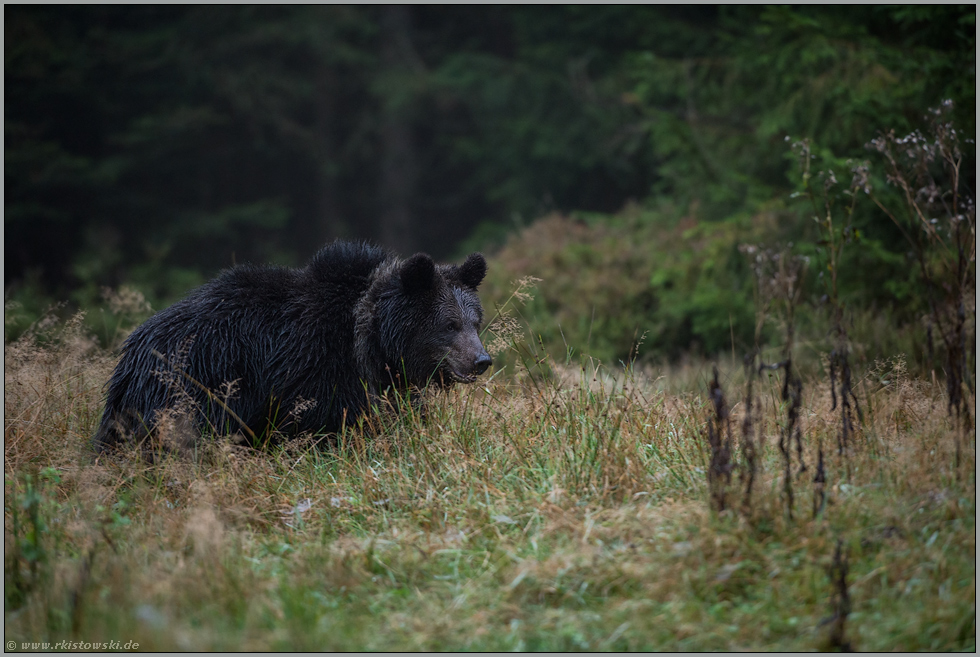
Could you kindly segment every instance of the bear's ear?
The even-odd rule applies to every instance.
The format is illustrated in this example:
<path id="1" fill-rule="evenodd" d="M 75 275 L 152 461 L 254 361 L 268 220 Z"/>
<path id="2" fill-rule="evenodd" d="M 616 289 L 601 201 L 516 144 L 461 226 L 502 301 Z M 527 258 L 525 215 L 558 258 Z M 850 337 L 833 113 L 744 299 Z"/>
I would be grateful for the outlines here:
<path id="1" fill-rule="evenodd" d="M 406 293 L 410 294 L 428 291 L 434 287 L 435 277 L 435 263 L 428 254 L 418 253 L 404 262 L 400 274 L 403 287 Z"/>
<path id="2" fill-rule="evenodd" d="M 476 289 L 485 277 L 487 269 L 487 264 L 484 256 L 480 253 L 472 253 L 460 267 L 458 273 L 460 281 L 464 284 L 475 289 Z"/>

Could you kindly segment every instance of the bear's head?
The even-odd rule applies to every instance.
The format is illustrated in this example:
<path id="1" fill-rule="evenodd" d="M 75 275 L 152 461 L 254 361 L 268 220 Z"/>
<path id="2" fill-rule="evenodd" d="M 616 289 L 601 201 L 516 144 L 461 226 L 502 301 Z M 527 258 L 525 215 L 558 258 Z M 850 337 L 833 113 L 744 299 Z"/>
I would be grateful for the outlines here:
<path id="1" fill-rule="evenodd" d="M 493 363 L 478 337 L 484 313 L 476 290 L 486 274 L 487 264 L 482 254 L 472 253 L 462 265 L 436 265 L 430 256 L 421 253 L 401 262 L 395 262 L 379 273 L 366 298 L 371 304 L 369 309 L 362 305 L 358 313 L 358 359 L 363 373 L 385 384 L 424 386 L 429 384 L 450 385 L 455 382 L 472 382 Z M 370 319 L 370 330 L 364 323 Z"/>

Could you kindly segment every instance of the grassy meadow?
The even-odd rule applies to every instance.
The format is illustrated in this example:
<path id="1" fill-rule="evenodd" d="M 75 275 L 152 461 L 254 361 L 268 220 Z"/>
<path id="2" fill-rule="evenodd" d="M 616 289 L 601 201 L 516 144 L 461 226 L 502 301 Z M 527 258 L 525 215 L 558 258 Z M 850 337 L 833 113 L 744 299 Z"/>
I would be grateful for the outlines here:
<path id="1" fill-rule="evenodd" d="M 6 651 L 115 649 L 161 651 L 976 651 L 976 11 L 974 5 L 610 5 L 445 7 L 399 5 L 149 6 L 134 4 L 82 7 L 6 6 L 5 59 L 4 629 Z M 424 392 L 424 403 L 379 412 L 335 435 L 291 437 L 259 450 L 211 430 L 191 441 L 172 414 L 145 444 L 98 457 L 90 446 L 122 340 L 143 320 L 234 263 L 300 264 L 339 235 L 453 261 L 480 250 L 491 262 L 479 290 L 489 322 L 482 338 L 496 365 L 475 384 Z"/>
<path id="2" fill-rule="evenodd" d="M 838 449 L 842 415 L 819 365 L 803 376 L 798 416 L 800 454 L 792 443 L 788 465 L 779 444 L 790 420 L 779 370 L 754 378 L 750 427 L 745 425 L 747 377 L 741 363 L 719 363 L 719 392 L 710 396 L 711 363 L 632 371 L 584 360 L 561 363 L 512 342 L 510 364 L 478 384 L 428 395 L 426 414 L 382 415 L 373 434 L 350 429 L 325 448 L 310 436 L 259 452 L 218 437 L 190 450 L 139 451 L 96 460 L 88 445 L 101 412 L 101 392 L 115 362 L 76 319 L 34 330 L 5 346 L 4 421 L 5 640 L 29 651 L 31 642 L 137 642 L 140 650 L 619 650 L 976 650 L 976 541 L 975 442 L 973 428 L 958 428 L 948 414 L 944 381 L 912 378 L 899 358 L 854 373 L 853 389 L 862 414 L 842 454 Z M 724 455 L 710 447 L 709 424 L 715 429 Z M 721 394 L 730 415 L 715 420 Z"/>

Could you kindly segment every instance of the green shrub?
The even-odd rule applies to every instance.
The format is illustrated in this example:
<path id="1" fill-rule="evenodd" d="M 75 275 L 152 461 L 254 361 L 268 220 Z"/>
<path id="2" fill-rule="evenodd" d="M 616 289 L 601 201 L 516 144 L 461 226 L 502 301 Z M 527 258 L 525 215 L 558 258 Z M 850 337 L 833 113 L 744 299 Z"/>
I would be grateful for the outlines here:
<path id="1" fill-rule="evenodd" d="M 585 353 L 607 363 L 629 362 L 638 358 L 677 358 L 684 352 L 712 354 L 734 348 L 741 350 L 753 343 L 754 327 L 751 272 L 738 249 L 739 244 L 757 239 L 771 217 L 764 215 L 728 223 L 701 223 L 694 213 L 676 220 L 669 213 L 635 209 L 599 221 L 556 215 L 545 217 L 512 236 L 494 258 L 484 288 L 484 298 L 491 315 L 512 291 L 514 281 L 527 275 L 540 279 L 533 297 L 520 310 L 536 343 L 542 344 L 552 356 L 574 352 Z"/>

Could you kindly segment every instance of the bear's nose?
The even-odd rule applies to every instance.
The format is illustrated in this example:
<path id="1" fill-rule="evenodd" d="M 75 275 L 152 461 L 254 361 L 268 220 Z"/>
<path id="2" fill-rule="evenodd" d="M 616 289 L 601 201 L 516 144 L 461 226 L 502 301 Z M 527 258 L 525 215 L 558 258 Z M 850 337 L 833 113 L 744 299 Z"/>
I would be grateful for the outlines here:
<path id="1" fill-rule="evenodd" d="M 478 357 L 474 364 L 474 369 L 477 374 L 481 374 L 487 370 L 491 366 L 492 362 L 491 358 L 485 353 Z"/>

